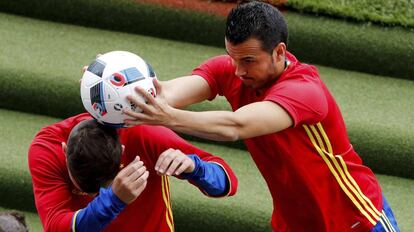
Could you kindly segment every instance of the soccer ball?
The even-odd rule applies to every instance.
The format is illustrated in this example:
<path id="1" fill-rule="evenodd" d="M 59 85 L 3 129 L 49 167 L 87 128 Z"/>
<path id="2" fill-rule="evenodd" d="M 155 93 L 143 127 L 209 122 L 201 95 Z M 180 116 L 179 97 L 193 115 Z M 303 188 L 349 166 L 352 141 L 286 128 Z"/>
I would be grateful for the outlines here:
<path id="1" fill-rule="evenodd" d="M 156 91 L 152 80 L 157 77 L 151 66 L 140 57 L 132 53 L 124 51 L 113 51 L 100 56 L 89 65 L 82 77 L 81 85 L 80 89 L 82 102 L 86 110 L 99 122 L 103 124 L 118 128 L 124 127 L 124 120 L 129 117 L 122 113 L 122 109 L 130 109 L 136 112 L 142 112 L 139 108 L 127 100 L 128 95 L 138 96 L 138 99 L 144 103 L 144 98 L 133 89 L 138 86 L 146 90 L 155 97 Z"/>

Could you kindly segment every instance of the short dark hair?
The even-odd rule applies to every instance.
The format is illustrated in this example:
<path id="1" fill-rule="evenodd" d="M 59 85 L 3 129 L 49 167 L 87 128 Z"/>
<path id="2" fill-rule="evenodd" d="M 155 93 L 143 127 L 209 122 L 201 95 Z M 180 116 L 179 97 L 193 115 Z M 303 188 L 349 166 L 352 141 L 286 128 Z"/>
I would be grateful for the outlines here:
<path id="1" fill-rule="evenodd" d="M 81 189 L 83 191 L 87 193 L 95 193 L 99 191 L 100 187 L 104 187 L 109 181 L 113 180 L 119 171 L 119 167 L 122 153 L 122 146 L 119 140 L 116 129 L 103 126 L 94 120 L 87 120 L 80 123 L 72 129 L 67 142 L 67 152 L 66 152 L 69 171 Z"/>
<path id="2" fill-rule="evenodd" d="M 227 18 L 225 35 L 228 42 L 234 45 L 242 43 L 251 38 L 255 38 L 261 41 L 263 50 L 271 53 L 276 45 L 282 42 L 287 46 L 288 34 L 288 28 L 282 13 L 275 7 L 267 3 L 255 1 L 252 1 L 240 4 L 231 10 Z"/>

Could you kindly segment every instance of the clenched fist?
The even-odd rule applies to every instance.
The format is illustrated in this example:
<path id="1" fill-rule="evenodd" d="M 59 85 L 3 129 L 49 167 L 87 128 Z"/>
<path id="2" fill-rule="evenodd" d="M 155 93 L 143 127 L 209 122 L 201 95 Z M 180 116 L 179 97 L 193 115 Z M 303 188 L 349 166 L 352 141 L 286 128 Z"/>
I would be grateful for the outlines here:
<path id="1" fill-rule="evenodd" d="M 174 149 L 170 148 L 162 153 L 161 154 L 158 159 L 155 166 L 155 171 L 162 175 L 179 175 L 183 173 L 190 173 L 194 171 L 195 166 L 194 161 L 185 154 L 179 150 Z"/>

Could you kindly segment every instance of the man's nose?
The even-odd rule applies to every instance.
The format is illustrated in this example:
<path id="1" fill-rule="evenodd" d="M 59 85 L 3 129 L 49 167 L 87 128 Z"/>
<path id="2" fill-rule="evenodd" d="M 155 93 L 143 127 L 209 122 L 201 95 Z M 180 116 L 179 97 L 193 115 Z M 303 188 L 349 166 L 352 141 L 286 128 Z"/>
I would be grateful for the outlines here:
<path id="1" fill-rule="evenodd" d="M 246 70 L 243 66 L 239 64 L 235 64 L 236 66 L 235 75 L 237 76 L 241 76 L 239 77 L 244 76 L 245 76 L 247 72 L 246 71 Z"/>

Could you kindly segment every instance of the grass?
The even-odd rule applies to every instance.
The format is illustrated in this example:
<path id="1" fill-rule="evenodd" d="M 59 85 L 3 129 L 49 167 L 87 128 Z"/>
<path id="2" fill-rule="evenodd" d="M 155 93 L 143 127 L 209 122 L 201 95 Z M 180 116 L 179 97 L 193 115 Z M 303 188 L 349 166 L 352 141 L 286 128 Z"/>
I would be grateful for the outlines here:
<path id="1" fill-rule="evenodd" d="M 17 208 L 26 211 L 34 211 L 35 209 L 33 203 L 31 180 L 29 176 L 27 158 L 27 152 L 30 144 L 36 133 L 44 126 L 57 121 L 57 119 L 41 116 L 32 116 L 22 113 L 3 110 L 0 110 L 0 126 L 1 130 L 0 137 L 0 146 L 1 150 L 0 155 L 0 180 L 1 186 L 0 197 L 1 201 L 0 206 L 10 208 Z"/>
<path id="2" fill-rule="evenodd" d="M 0 98 L 4 99 L 0 106 L 29 111 L 39 109 L 36 113 L 65 114 L 73 114 L 78 108 L 78 82 L 81 66 L 88 63 L 96 54 L 111 50 L 128 50 L 139 54 L 152 64 L 162 80 L 189 73 L 192 68 L 208 57 L 223 53 L 223 49 L 165 40 L 149 37 L 32 20 L 0 13 L 0 28 L 2 32 L 0 48 Z M 367 163 L 377 171 L 408 176 L 412 175 L 414 139 L 412 119 L 414 112 L 412 102 L 414 91 L 414 82 L 343 71 L 319 66 L 320 73 L 343 109 L 352 141 Z M 247 152 L 217 145 L 195 142 L 198 146 L 224 157 L 239 175 L 240 185 L 238 196 L 229 199 L 213 200 L 205 198 L 196 190 L 183 181 L 173 180 L 172 195 L 176 224 L 179 231 L 200 231 L 239 231 L 243 230 L 256 231 L 268 231 L 268 222 L 271 211 L 271 200 L 265 184 Z M 29 225 L 33 225 L 31 231 L 41 231 L 39 220 L 34 212 L 32 192 L 26 156 L 28 146 L 35 133 L 43 126 L 58 121 L 54 118 L 5 110 L 0 110 L 0 148 L 0 182 L 2 186 L 0 193 L 0 205 L 5 208 L 16 208 L 25 211 L 28 215 Z M 378 175 L 386 196 L 394 210 L 403 232 L 414 227 L 412 216 L 414 180 L 382 175 Z M 194 110 L 229 109 L 223 98 L 213 104 L 206 103 L 190 108 Z"/>
<path id="3" fill-rule="evenodd" d="M 345 120 L 351 141 L 356 149 L 370 167 L 381 173 L 389 173 L 388 170 L 394 170 L 393 175 L 401 175 L 413 178 L 413 173 L 409 167 L 414 165 L 413 155 L 414 143 L 414 124 L 411 122 L 414 117 L 414 106 L 410 103 L 410 99 L 414 99 L 414 82 L 396 79 L 384 78 L 370 75 L 347 71 L 347 72 L 324 67 L 318 67 L 322 78 L 330 89 L 339 104 Z M 403 167 L 407 172 L 403 171 L 399 165 L 404 163 L 410 165 Z"/>
<path id="4" fill-rule="evenodd" d="M 2 31 L 0 50 L 0 68 L 10 70 L 25 71 L 43 76 L 47 80 L 52 80 L 56 78 L 65 79 L 76 84 L 81 76 L 81 68 L 93 60 L 96 54 L 116 50 L 127 50 L 138 54 L 154 66 L 160 79 L 170 79 L 177 73 L 189 73 L 192 67 L 198 65 L 200 61 L 220 52 L 224 52 L 224 48 L 215 48 L 188 43 L 179 42 L 145 36 L 89 28 L 48 22 L 9 15 L 0 13 L 0 27 Z"/>
<path id="5" fill-rule="evenodd" d="M 223 49 L 214 49 L 209 51 L 205 47 L 187 43 L 181 43 L 149 37 L 93 29 L 82 27 L 59 24 L 0 14 L 0 27 L 2 31 L 2 42 L 0 46 L 0 72 L 2 77 L 0 81 L 4 89 L 0 96 L 9 99 L 9 102 L 1 102 L 0 106 L 29 112 L 44 113 L 61 117 L 83 110 L 79 98 L 70 100 L 70 94 L 74 93 L 78 94 L 78 81 L 81 76 L 81 67 L 91 62 L 97 53 L 103 53 L 113 50 L 127 50 L 138 54 L 154 66 L 160 80 L 170 79 L 179 73 L 189 73 L 192 67 L 198 65 L 199 60 L 204 59 L 214 54 L 213 52 Z M 50 107 L 52 105 L 60 105 L 61 109 L 57 110 Z M 37 94 L 38 89 L 43 90 L 47 95 Z M 198 55 L 189 55 L 189 50 Z M 43 103 L 37 107 L 35 102 Z M 20 85 L 15 84 L 18 78 Z M 29 103 L 21 107 L 23 102 Z M 66 104 L 62 104 L 64 97 Z"/>
<path id="6" fill-rule="evenodd" d="M 53 23 L 2 14 L 0 14 L 0 27 L 2 31 L 2 42 L 0 46 L 0 82 L 4 89 L 0 96 L 10 100 L 6 102 L 1 102 L 0 106 L 10 108 L 17 107 L 28 112 L 45 113 L 60 117 L 70 115 L 68 108 L 75 112 L 81 112 L 82 106 L 78 98 L 69 101 L 69 95 L 75 93 L 78 97 L 78 81 L 81 76 L 81 67 L 91 62 L 97 53 L 103 53 L 113 50 L 127 50 L 139 54 L 153 66 L 161 80 L 169 79 L 178 75 L 190 73 L 192 69 L 202 60 L 216 54 L 223 49 L 209 47 L 186 43 L 182 43 L 149 37 L 124 33 L 107 31 Z M 60 110 L 52 110 L 50 105 L 61 106 Z M 43 95 L 35 92 L 40 89 L 49 94 Z M 35 107 L 36 102 L 44 104 Z M 67 100 L 62 104 L 62 96 Z M 20 85 L 15 84 L 18 78 Z"/>
<path id="7" fill-rule="evenodd" d="M 321 17 L 310 14 L 300 14 L 289 10 L 285 15 L 289 26 L 289 45 L 291 50 L 308 62 L 344 69 L 353 70 L 382 75 L 411 79 L 414 68 L 410 62 L 414 56 L 413 32 L 401 27 L 384 27 L 367 23 L 352 23 L 327 17 Z M 225 18 L 206 14 L 149 4 L 145 4 L 132 0 L 107 0 L 104 5 L 100 0 L 47 0 L 34 2 L 30 0 L 0 1 L 0 11 L 53 21 L 106 29 L 146 35 L 168 39 L 223 47 L 223 33 L 225 25 Z"/>
<path id="8" fill-rule="evenodd" d="M 8 15 L 0 14 L 0 26 L 4 43 L 0 43 L 0 98 L 5 100 L 0 102 L 0 107 L 60 117 L 65 117 L 83 111 L 79 98 L 78 81 L 81 76 L 81 67 L 91 61 L 97 54 L 112 50 L 126 50 L 137 53 L 152 64 L 160 80 L 165 80 L 190 73 L 192 69 L 208 57 L 224 53 L 224 49 L 137 35 L 47 22 Z M 353 144 L 367 163 L 377 172 L 414 178 L 411 168 L 414 164 L 413 152 L 414 148 L 414 125 L 411 120 L 414 116 L 414 106 L 411 101 L 414 97 L 414 82 L 370 75 L 318 66 L 322 77 L 336 98 L 343 112 Z M 207 102 L 193 106 L 191 110 L 229 109 L 227 102 L 222 97 L 211 103 Z"/>
<path id="9" fill-rule="evenodd" d="M 214 199 L 206 198 L 195 188 L 183 181 L 172 178 L 172 194 L 174 215 L 177 231 L 227 231 L 268 231 L 268 221 L 271 214 L 271 198 L 265 183 L 248 153 L 242 150 L 198 142 L 193 142 L 193 144 L 214 154 L 222 156 L 233 168 L 239 179 L 239 190 L 236 196 L 230 198 Z M 59 121 L 60 119 L 5 110 L 0 110 L 0 129 L 5 132 L 0 134 L 1 147 L 0 154 L 0 182 L 8 189 L 0 191 L 0 206 L 9 209 L 18 209 L 24 211 L 31 226 L 31 231 L 41 231 L 38 217 L 32 212 L 35 212 L 26 155 L 29 143 L 36 132 L 45 125 Z M 412 194 L 414 190 L 414 180 L 382 175 L 378 175 L 383 190 L 396 215 L 402 231 L 406 231 L 414 227 L 414 222 L 411 217 L 414 213 L 414 209 L 410 206 L 414 204 L 414 198 Z"/>
<path id="10" fill-rule="evenodd" d="M 344 18 L 358 21 L 371 22 L 389 26 L 400 26 L 414 28 L 414 2 L 411 0 L 320 0 L 316 1 L 312 0 L 288 0 L 286 6 L 290 9 L 308 13 L 327 15 L 339 18 Z"/>
<path id="11" fill-rule="evenodd" d="M 364 23 L 352 23 L 341 20 L 337 20 L 325 17 L 287 12 L 286 17 L 289 29 L 289 46 L 292 51 L 303 59 L 308 62 L 334 67 L 339 69 L 352 70 L 385 76 L 389 76 L 403 78 L 413 80 L 414 67 L 405 62 L 414 59 L 414 32 L 398 27 L 382 27 Z"/>

